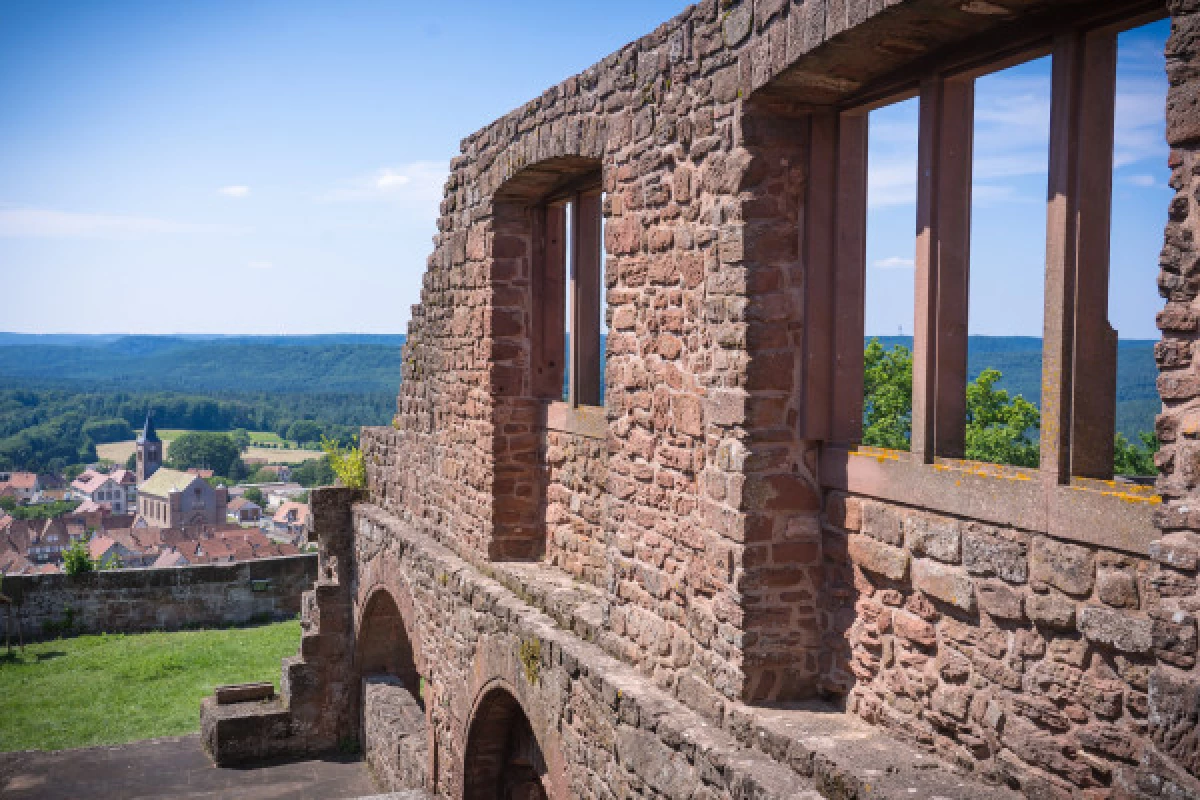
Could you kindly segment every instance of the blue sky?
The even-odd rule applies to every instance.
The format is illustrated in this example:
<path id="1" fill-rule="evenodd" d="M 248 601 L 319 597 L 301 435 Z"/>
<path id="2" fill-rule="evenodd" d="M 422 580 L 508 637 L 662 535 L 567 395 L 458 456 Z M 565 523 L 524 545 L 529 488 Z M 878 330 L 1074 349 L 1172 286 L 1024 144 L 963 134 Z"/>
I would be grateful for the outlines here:
<path id="1" fill-rule="evenodd" d="M 972 334 L 1042 336 L 1047 172 L 1051 60 L 1046 57 L 979 78 L 976 83 L 969 329 Z M 1119 35 L 1109 319 L 1121 338 L 1158 338 L 1153 319 L 1163 303 L 1157 292 L 1157 263 L 1169 199 L 1165 114 L 1166 81 L 1163 54 L 1169 24 L 1164 20 Z M 870 335 L 913 334 L 913 259 L 915 248 L 915 196 L 918 105 L 916 98 L 872 112 L 870 119 L 866 327 Z"/>
<path id="2" fill-rule="evenodd" d="M 0 330 L 43 332 L 223 332 L 227 333 L 404 332 L 428 253 L 446 168 L 461 138 L 679 12 L 687 4 L 662 0 L 610 0 L 599 15 L 593 3 L 326 4 L 303 2 L 111 3 L 7 2 L 0 23 L 0 269 L 7 290 L 0 304 Z M 981 79 L 977 91 L 971 333 L 1040 335 L 1049 64 L 1036 62 Z M 1114 202 L 1113 321 L 1123 337 L 1152 338 L 1157 255 L 1169 192 L 1163 129 L 1163 22 L 1122 36 Z M 872 114 L 867 333 L 912 333 L 916 101 Z"/>
<path id="3" fill-rule="evenodd" d="M 679 0 L 608 0 L 599 14 L 594 3 L 210 2 L 6 2 L 0 23 L 0 271 L 6 290 L 0 301 L 0 330 L 43 332 L 404 332 L 419 290 L 448 164 L 463 137 L 662 23 L 687 5 Z"/>

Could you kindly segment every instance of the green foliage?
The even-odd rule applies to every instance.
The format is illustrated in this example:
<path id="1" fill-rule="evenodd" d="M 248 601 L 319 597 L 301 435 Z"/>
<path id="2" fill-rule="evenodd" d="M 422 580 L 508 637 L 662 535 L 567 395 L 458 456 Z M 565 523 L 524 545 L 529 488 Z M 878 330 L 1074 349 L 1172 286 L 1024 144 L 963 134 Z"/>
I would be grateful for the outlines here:
<path id="1" fill-rule="evenodd" d="M 910 450 L 912 394 L 912 355 L 908 348 L 898 344 L 886 350 L 878 339 L 872 338 L 866 347 L 864 353 L 864 418 L 863 441 L 865 445 L 901 450 Z"/>
<path id="2" fill-rule="evenodd" d="M 1143 476 L 1156 476 L 1158 471 L 1153 458 L 1161 446 L 1156 434 L 1143 432 L 1139 436 L 1141 445 L 1130 442 L 1122 433 L 1117 433 L 1114 442 L 1114 473 L 1118 475 Z"/>
<path id="3" fill-rule="evenodd" d="M 240 452 L 244 452 L 252 443 L 251 437 L 248 431 L 243 428 L 236 428 L 230 434 L 235 444 Z"/>
<path id="4" fill-rule="evenodd" d="M 81 538 L 77 540 L 63 553 L 64 561 L 63 565 L 65 573 L 70 576 L 85 574 L 95 571 L 96 566 L 90 555 L 85 541 Z"/>
<path id="5" fill-rule="evenodd" d="M 95 565 L 97 570 L 114 570 L 123 568 L 123 563 L 119 555 L 115 552 L 112 552 L 101 561 L 101 562 Z"/>
<path id="6" fill-rule="evenodd" d="M 280 659 L 296 652 L 301 634 L 297 620 L 246 628 L 123 635 L 88 635 L 28 645 L 24 651 L 0 662 L 0 697 L 4 697 L 4 724 L 0 726 L 0 752 L 34 748 L 50 750 L 121 743 L 196 732 L 199 720 L 196 711 L 202 698 L 210 694 L 214 685 L 278 680 Z"/>
<path id="7" fill-rule="evenodd" d="M 1040 413 L 1036 404 L 1001 387 L 1003 376 L 1000 370 L 986 367 L 967 385 L 966 458 L 977 461 L 1027 467 L 1037 467 L 1040 459 L 1039 439 Z M 911 420 L 912 353 L 903 343 L 886 349 L 878 339 L 871 339 L 864 352 L 864 445 L 906 450 L 910 448 Z M 1139 434 L 1140 445 L 1131 443 L 1121 432 L 1114 439 L 1114 472 L 1119 475 L 1155 475 L 1154 454 L 1159 446 L 1157 438 L 1148 432 Z"/>
<path id="8" fill-rule="evenodd" d="M 242 496 L 247 500 L 256 504 L 261 508 L 265 508 L 266 503 L 262 491 L 256 487 L 250 487 L 245 490 Z"/>
<path id="9" fill-rule="evenodd" d="M 172 442 L 169 449 L 170 465 L 178 469 L 196 468 L 213 470 L 217 474 L 235 477 L 239 474 L 244 474 L 245 469 L 241 462 L 238 448 L 232 436 L 228 434 L 199 431 L 182 434 Z"/>
<path id="10" fill-rule="evenodd" d="M 81 504 L 81 500 L 71 500 L 69 501 L 58 501 L 47 503 L 22 506 L 17 506 L 10 512 L 14 519 L 27 520 L 44 520 L 59 516 L 73 511 Z"/>
<path id="11" fill-rule="evenodd" d="M 306 419 L 294 421 L 287 429 L 286 434 L 283 438 L 301 443 L 318 442 L 324 435 L 324 430 L 322 426 L 314 420 Z"/>
<path id="12" fill-rule="evenodd" d="M 1040 414 L 1038 408 L 1020 395 L 1010 398 L 1007 390 L 995 388 L 1002 375 L 997 369 L 985 369 L 967 388 L 966 459 L 1035 468 L 1040 460 L 1039 442 L 1037 432 L 1040 428 Z"/>
<path id="13" fill-rule="evenodd" d="M 134 434 L 132 427 L 127 420 L 119 418 L 91 419 L 82 426 L 82 433 L 96 444 L 123 441 L 133 438 Z"/>
<path id="14" fill-rule="evenodd" d="M 321 444 L 333 472 L 342 485 L 351 488 L 366 488 L 366 472 L 364 458 L 360 449 L 356 447 L 342 448 L 339 442 L 322 437 Z"/>
<path id="15" fill-rule="evenodd" d="M 7 495 L 3 496 L 0 496 L 0 510 L 10 512 L 16 509 L 18 504 L 16 498 L 12 496 Z"/>
<path id="16" fill-rule="evenodd" d="M 328 456 L 317 459 L 309 459 L 291 469 L 292 480 L 305 487 L 316 487 L 332 485 L 335 477 Z"/>

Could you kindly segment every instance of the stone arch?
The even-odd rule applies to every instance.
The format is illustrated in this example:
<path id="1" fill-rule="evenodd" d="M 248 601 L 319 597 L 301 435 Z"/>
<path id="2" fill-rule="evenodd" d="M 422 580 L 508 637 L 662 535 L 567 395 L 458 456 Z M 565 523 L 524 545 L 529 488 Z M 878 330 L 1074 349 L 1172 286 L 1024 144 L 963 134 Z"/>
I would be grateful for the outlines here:
<path id="1" fill-rule="evenodd" d="M 355 666 L 359 680 L 360 736 L 368 767 L 381 785 L 389 791 L 427 787 L 430 770 L 430 728 L 414 648 L 400 607 L 388 589 L 379 586 L 369 594 L 359 620 L 355 650 Z"/>
<path id="2" fill-rule="evenodd" d="M 377 587 L 368 596 L 359 619 L 355 651 L 355 662 L 359 675 L 386 674 L 396 676 L 414 696 L 418 696 L 420 688 L 415 652 L 403 615 L 392 593 L 387 588 Z"/>
<path id="3" fill-rule="evenodd" d="M 552 797 L 545 754 L 526 713 L 512 692 L 499 682 L 495 682 L 480 695 L 468 726 L 464 762 L 464 800 L 547 800 Z"/>

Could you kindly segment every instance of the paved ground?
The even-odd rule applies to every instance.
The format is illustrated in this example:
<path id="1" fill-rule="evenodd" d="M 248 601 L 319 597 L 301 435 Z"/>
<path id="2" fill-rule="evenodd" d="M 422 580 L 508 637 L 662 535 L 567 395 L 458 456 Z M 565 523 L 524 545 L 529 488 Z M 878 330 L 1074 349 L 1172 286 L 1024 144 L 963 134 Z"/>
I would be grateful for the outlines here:
<path id="1" fill-rule="evenodd" d="M 318 760 L 273 764 L 244 769 L 215 767 L 203 752 L 198 735 L 142 741 L 119 746 L 48 752 L 0 753 L 0 798 L 16 800 L 130 800 L 138 798 L 163 798 L 263 800 L 336 800 L 377 794 L 361 760 L 334 756 Z"/>

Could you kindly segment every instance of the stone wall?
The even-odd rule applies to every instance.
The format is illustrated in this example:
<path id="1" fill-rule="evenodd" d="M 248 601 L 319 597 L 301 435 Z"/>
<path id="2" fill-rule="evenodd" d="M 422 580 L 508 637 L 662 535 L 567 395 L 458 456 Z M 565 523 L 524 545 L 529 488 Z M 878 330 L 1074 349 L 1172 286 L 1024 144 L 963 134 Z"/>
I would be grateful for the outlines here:
<path id="1" fill-rule="evenodd" d="M 828 642 L 835 655 L 832 681 L 849 690 L 848 708 L 864 718 L 925 744 L 951 760 L 1017 784 L 1033 795 L 1070 797 L 1072 791 L 1110 787 L 1135 792 L 1150 743 L 1151 720 L 1162 701 L 1152 692 L 1157 668 L 1195 674 L 1197 643 L 1195 609 L 1200 598 L 1194 551 L 1155 549 L 1156 559 L 1067 542 L 1017 529 L 836 493 L 827 502 L 826 564 L 830 577 Z M 1186 744 L 1179 755 L 1186 764 L 1194 751 Z"/>
<path id="2" fill-rule="evenodd" d="M 294 618 L 300 613 L 302 593 L 316 580 L 317 560 L 314 554 L 263 559 L 230 565 L 204 565 L 169 568 L 101 571 L 79 576 L 59 575 L 5 576 L 2 590 L 18 603 L 22 631 L 28 640 L 64 634 L 133 632 L 221 626 Z"/>
<path id="3" fill-rule="evenodd" d="M 1156 11 L 1136 0 L 741 0 L 706 0 L 465 139 L 452 163 L 435 240 L 404 352 L 403 381 L 393 426 L 363 430 L 369 489 L 351 511 L 349 495 L 314 495 L 323 579 L 307 602 L 301 656 L 285 665 L 286 704 L 250 724 L 254 709 L 205 712 L 268 741 L 257 753 L 308 751 L 373 728 L 388 707 L 412 716 L 412 674 L 423 678 L 428 748 L 367 744 L 386 782 L 422 781 L 450 797 L 472 797 L 515 752 L 512 775 L 540 774 L 550 797 L 800 796 L 814 788 L 829 797 L 1006 795 L 996 781 L 1030 793 L 1083 799 L 1197 795 L 1200 683 L 1196 663 L 1199 462 L 1195 244 L 1199 2 L 1172 0 L 1167 123 L 1176 198 L 1169 210 L 1159 284 L 1169 303 L 1160 317 L 1160 498 L 1110 484 L 1073 482 L 1067 472 L 1022 472 L 853 450 L 861 409 L 861 297 L 853 294 L 855 234 L 836 220 L 855 213 L 854 181 L 865 178 L 863 107 L 931 81 L 938 98 L 944 73 L 1054 42 L 1069 56 L 1091 30 Z M 608 321 L 604 408 L 572 408 L 546 393 L 538 340 L 539 206 L 600 174 L 603 183 Z M 887 760 L 915 746 L 975 775 L 881 789 L 904 771 Z M 367 663 L 396 665 L 364 710 L 361 683 Z M 373 603 L 394 603 L 380 640 Z M 205 735 L 218 759 L 240 740 Z"/>

